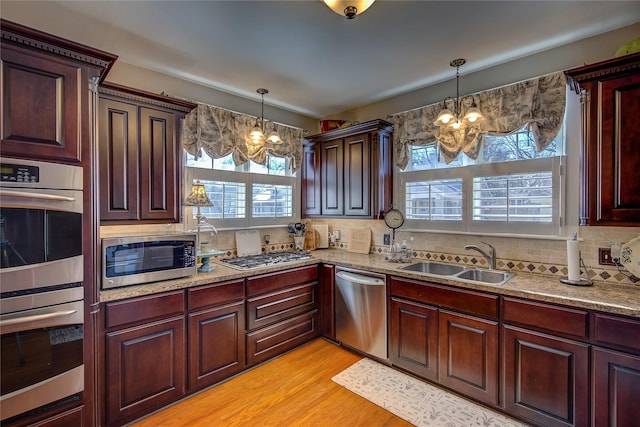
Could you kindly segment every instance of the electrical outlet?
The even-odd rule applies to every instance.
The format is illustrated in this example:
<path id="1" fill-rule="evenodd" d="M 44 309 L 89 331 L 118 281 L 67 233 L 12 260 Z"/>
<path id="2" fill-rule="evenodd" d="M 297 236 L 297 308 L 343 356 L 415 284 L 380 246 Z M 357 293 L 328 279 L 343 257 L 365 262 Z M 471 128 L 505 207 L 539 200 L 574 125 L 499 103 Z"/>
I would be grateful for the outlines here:
<path id="1" fill-rule="evenodd" d="M 386 245 L 390 245 L 391 241 L 391 237 L 389 233 L 387 233 L 383 235 L 383 244 Z"/>
<path id="2" fill-rule="evenodd" d="M 600 248 L 598 249 L 599 255 L 599 264 L 602 265 L 615 265 L 615 264 L 611 255 L 611 249 L 609 248 Z"/>

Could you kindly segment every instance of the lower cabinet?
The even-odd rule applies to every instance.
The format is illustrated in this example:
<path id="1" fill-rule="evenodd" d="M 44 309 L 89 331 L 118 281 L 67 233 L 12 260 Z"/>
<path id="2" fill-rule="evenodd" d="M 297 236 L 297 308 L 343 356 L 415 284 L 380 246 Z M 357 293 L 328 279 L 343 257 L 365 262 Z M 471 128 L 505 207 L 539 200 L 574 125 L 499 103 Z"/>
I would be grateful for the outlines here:
<path id="1" fill-rule="evenodd" d="M 439 317 L 439 380 L 441 384 L 478 400 L 496 405 L 498 404 L 498 322 L 467 315 L 445 311 L 441 311 Z"/>
<path id="2" fill-rule="evenodd" d="M 498 381 L 498 356 L 499 346 L 498 297 L 429 283 L 391 277 L 390 282 L 391 301 L 390 330 L 391 360 L 392 364 L 422 377 L 436 382 L 480 401 L 494 405 L 499 404 Z"/>
<path id="3" fill-rule="evenodd" d="M 504 392 L 505 396 L 504 407 L 510 413 L 532 421 L 539 425 L 550 426 L 587 426 L 589 422 L 589 345 L 575 341 L 556 337 L 510 326 L 504 326 Z"/>
<path id="4" fill-rule="evenodd" d="M 318 304 L 317 300 L 318 274 L 318 265 L 313 265 L 289 270 L 282 272 L 271 273 L 252 277 L 247 279 L 247 333 L 246 337 L 247 349 L 247 364 L 251 366 L 264 361 L 300 345 L 318 336 Z"/>
<path id="5" fill-rule="evenodd" d="M 593 347 L 593 426 L 614 426 L 621 427 L 626 426 L 630 427 L 639 425 L 640 405 L 639 401 L 640 391 L 640 357 L 615 351 Z"/>
<path id="6" fill-rule="evenodd" d="M 105 349 L 106 365 L 106 409 L 107 425 L 121 425 L 162 407 L 180 398 L 185 395 L 186 366 L 185 361 L 186 347 L 185 342 L 184 291 L 175 291 L 153 296 L 142 297 L 106 304 L 105 311 L 107 332 Z"/>
<path id="7" fill-rule="evenodd" d="M 187 289 L 188 355 L 188 391 L 192 392 L 209 386 L 240 372 L 245 369 L 245 342 L 244 337 L 245 323 L 244 279 L 229 281 Z"/>

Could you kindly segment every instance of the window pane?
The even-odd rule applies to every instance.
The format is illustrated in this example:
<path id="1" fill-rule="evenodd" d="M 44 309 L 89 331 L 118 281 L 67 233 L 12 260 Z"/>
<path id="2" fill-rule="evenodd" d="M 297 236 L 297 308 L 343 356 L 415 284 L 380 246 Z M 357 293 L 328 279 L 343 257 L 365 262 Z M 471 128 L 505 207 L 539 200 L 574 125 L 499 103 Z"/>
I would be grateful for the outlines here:
<path id="1" fill-rule="evenodd" d="M 232 153 L 222 158 L 217 159 L 213 159 L 213 169 L 217 170 L 236 171 L 237 167 L 233 160 Z"/>
<path id="2" fill-rule="evenodd" d="M 426 170 L 440 168 L 450 168 L 462 166 L 471 160 L 465 156 L 459 156 L 449 164 L 446 163 L 444 159 L 439 153 L 439 148 L 436 143 L 432 145 L 424 146 L 411 146 L 411 158 L 408 170 Z"/>
<path id="3" fill-rule="evenodd" d="M 405 201 L 405 214 L 408 219 L 433 220 L 438 221 L 446 220 L 451 221 L 462 221 L 462 178 L 458 179 L 438 180 L 415 182 L 407 182 L 405 189 L 406 200 Z"/>
<path id="4" fill-rule="evenodd" d="M 261 165 L 252 161 L 249 162 L 250 165 L 249 168 L 250 173 L 266 174 L 271 175 L 287 176 L 287 163 L 286 158 L 281 158 L 269 155 L 268 156 L 265 165 Z"/>
<path id="5" fill-rule="evenodd" d="M 485 163 L 489 163 L 550 157 L 560 155 L 557 151 L 557 138 L 542 151 L 537 153 L 537 148 L 533 139 L 533 134 L 527 131 L 525 127 L 510 135 L 504 136 L 495 136 L 487 135 L 485 138 L 485 144 L 481 150 L 481 160 Z"/>
<path id="6" fill-rule="evenodd" d="M 196 160 L 195 156 L 185 152 L 186 166 L 190 167 L 199 168 L 210 169 L 212 166 L 212 160 L 207 154 L 203 152 L 201 157 Z"/>
<path id="7" fill-rule="evenodd" d="M 259 184 L 253 183 L 252 208 L 252 216 L 258 218 L 272 218 L 293 217 L 293 187 L 285 185 L 263 184 Z"/>
<path id="8" fill-rule="evenodd" d="M 552 223 L 552 207 L 553 199 L 552 176 L 550 172 L 544 172 L 497 176 L 473 177 L 473 221 L 490 221 L 513 222 L 519 221 Z"/>
<path id="9" fill-rule="evenodd" d="M 201 208 L 201 213 L 208 218 L 217 219 L 237 219 L 246 217 L 245 192 L 245 184 L 236 182 L 227 182 L 200 180 L 201 183 L 205 185 L 205 189 L 209 198 L 214 206 Z"/>

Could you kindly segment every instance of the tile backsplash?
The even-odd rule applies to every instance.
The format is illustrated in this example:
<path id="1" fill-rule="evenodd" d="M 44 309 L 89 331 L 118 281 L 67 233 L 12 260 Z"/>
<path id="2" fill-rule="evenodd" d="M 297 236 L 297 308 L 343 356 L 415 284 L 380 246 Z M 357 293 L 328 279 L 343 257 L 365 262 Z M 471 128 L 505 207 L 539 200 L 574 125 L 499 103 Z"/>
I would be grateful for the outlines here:
<path id="1" fill-rule="evenodd" d="M 473 266 L 487 267 L 486 261 L 479 253 L 462 249 L 467 244 L 478 244 L 481 240 L 490 243 L 496 248 L 497 268 L 516 272 L 520 271 L 562 277 L 567 275 L 566 240 L 557 240 L 511 237 L 412 232 L 398 230 L 396 234 L 396 242 L 406 241 L 415 258 L 436 260 Z M 633 276 L 624 269 L 619 270 L 614 266 L 598 265 L 598 248 L 607 248 L 613 242 L 624 243 L 640 235 L 640 227 L 580 227 L 578 233 L 582 257 L 590 278 L 596 281 L 640 286 L 640 279 Z M 389 247 L 383 243 L 383 235 L 390 232 L 381 220 L 314 219 L 313 223 L 329 224 L 330 233 L 336 230 L 340 230 L 340 237 L 332 247 L 342 250 L 348 249 L 350 229 L 368 227 L 372 230 L 372 253 L 384 254 Z M 162 224 L 157 225 L 123 226 L 104 226 L 100 228 L 101 237 L 138 234 L 163 234 L 183 231 L 182 224 Z M 286 227 L 260 229 L 264 250 L 274 252 L 293 249 L 293 237 L 287 233 Z M 216 237 L 216 248 L 225 252 L 226 256 L 235 256 L 235 231 L 220 231 Z M 269 235 L 269 245 L 265 243 L 264 235 Z"/>

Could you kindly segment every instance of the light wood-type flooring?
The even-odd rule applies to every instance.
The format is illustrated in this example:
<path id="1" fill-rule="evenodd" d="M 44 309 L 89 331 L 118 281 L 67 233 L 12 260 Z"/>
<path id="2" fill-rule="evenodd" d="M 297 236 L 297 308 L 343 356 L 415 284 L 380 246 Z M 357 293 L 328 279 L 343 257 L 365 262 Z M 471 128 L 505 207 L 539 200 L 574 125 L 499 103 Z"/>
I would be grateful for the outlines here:
<path id="1" fill-rule="evenodd" d="M 367 426 L 411 426 L 407 422 L 331 381 L 332 377 L 361 359 L 362 357 L 322 339 L 317 339 L 308 344 L 236 377 L 132 424 L 137 427 L 185 426 L 333 426 L 344 427 Z"/>

